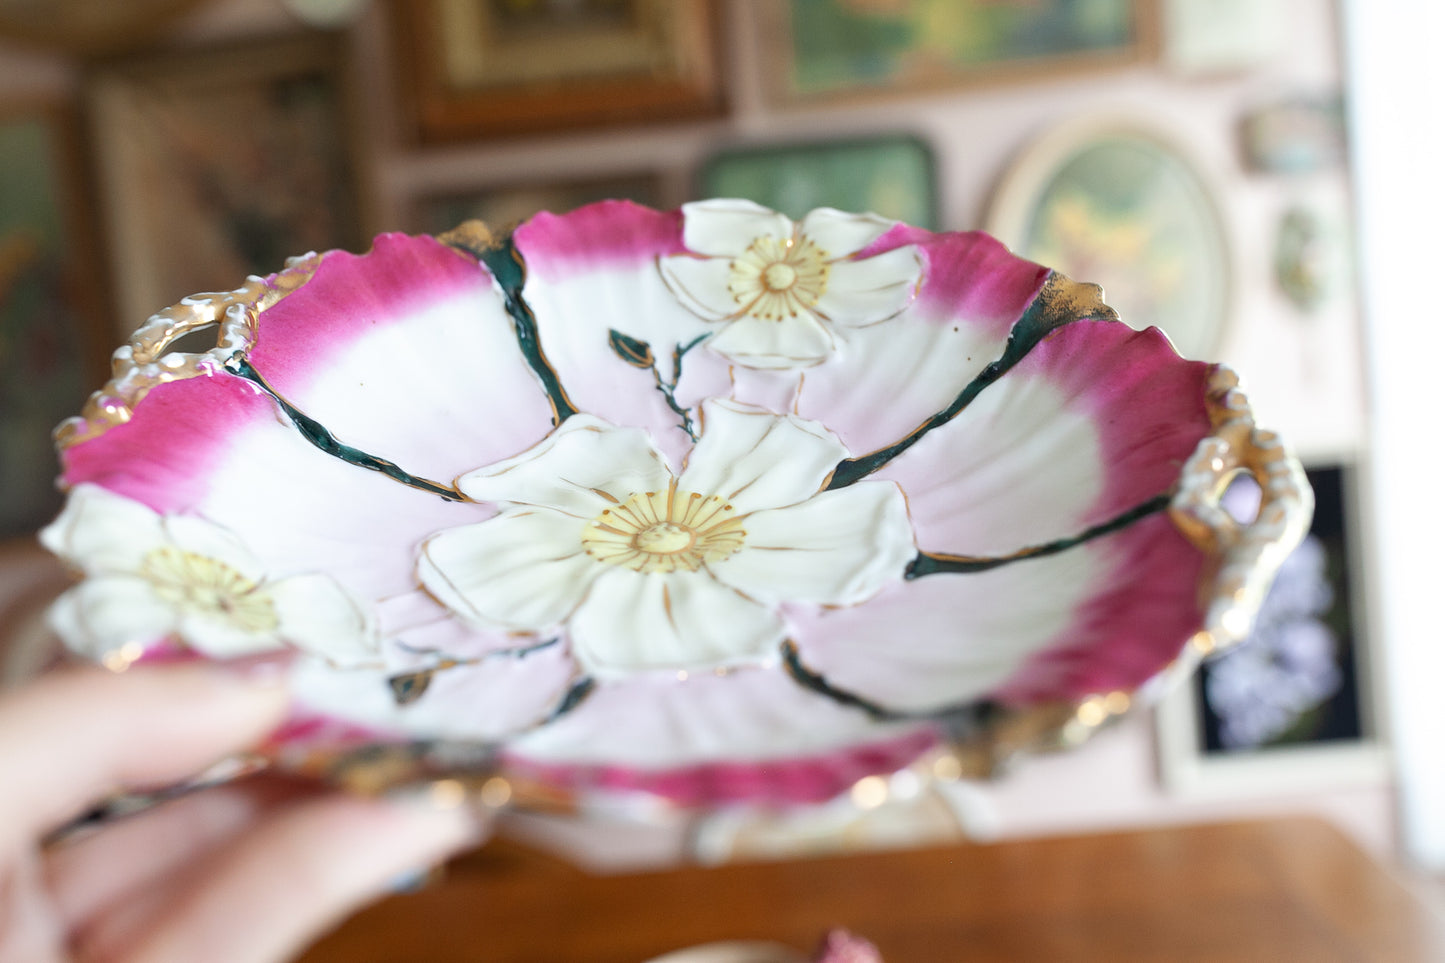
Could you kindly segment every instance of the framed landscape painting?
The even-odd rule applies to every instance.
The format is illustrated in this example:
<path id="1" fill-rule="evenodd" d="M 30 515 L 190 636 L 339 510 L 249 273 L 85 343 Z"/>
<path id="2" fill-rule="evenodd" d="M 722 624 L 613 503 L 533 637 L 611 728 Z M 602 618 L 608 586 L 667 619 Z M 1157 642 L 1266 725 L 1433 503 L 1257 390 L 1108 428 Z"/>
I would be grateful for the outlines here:
<path id="1" fill-rule="evenodd" d="M 415 230 L 427 233 L 443 233 L 470 219 L 482 220 L 495 230 L 516 224 L 542 210 L 560 214 L 592 202 L 609 199 L 623 199 L 654 207 L 667 207 L 664 187 L 659 176 L 648 173 L 635 174 L 570 181 L 513 183 L 471 190 L 458 190 L 421 197 L 414 206 L 412 219 Z"/>
<path id="2" fill-rule="evenodd" d="M 968 0 L 782 0 L 763 6 L 758 41 L 765 62 L 774 68 L 769 84 L 775 101 L 794 102 L 1016 81 L 1136 62 L 1151 54 L 1154 34 L 1152 4 L 1146 0 L 1032 0 L 1026 3 Z"/>

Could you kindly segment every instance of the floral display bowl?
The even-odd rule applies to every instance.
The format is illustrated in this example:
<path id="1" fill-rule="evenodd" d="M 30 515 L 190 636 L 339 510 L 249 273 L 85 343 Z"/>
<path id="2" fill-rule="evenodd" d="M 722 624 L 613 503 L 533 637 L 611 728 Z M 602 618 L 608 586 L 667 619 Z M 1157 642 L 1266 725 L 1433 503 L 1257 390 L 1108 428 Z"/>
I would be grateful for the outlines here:
<path id="1" fill-rule="evenodd" d="M 288 652 L 293 716 L 260 752 L 271 762 L 367 789 L 432 779 L 517 805 L 568 804 L 589 794 L 644 793 L 683 805 L 828 800 L 866 777 L 927 761 L 940 776 L 980 773 L 1018 749 L 1073 740 L 1129 707 L 1138 688 L 1245 634 L 1271 575 L 1308 526 L 1310 494 L 1299 466 L 1274 435 L 1257 429 L 1234 375 L 1220 366 L 1183 360 L 1160 332 L 1126 326 L 1089 286 L 1016 257 L 983 233 L 933 233 L 873 216 L 819 209 L 798 222 L 743 200 L 708 200 L 667 212 L 609 200 L 495 233 L 476 221 L 441 236 L 380 235 L 367 253 L 313 253 L 232 292 L 196 295 L 150 318 L 114 358 L 114 378 L 57 432 L 68 504 L 41 539 L 84 577 L 58 601 L 51 620 L 72 650 L 120 671 L 136 662 Z M 1240 525 L 1218 506 L 1224 486 L 1246 471 L 1265 492 L 1257 518 Z"/>

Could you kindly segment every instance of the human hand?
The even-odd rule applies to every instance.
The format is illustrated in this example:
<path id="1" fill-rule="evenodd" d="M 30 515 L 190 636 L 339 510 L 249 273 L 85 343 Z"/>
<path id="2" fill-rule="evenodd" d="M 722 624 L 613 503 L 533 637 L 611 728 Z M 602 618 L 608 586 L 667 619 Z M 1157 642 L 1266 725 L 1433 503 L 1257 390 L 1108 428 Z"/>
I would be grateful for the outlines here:
<path id="1" fill-rule="evenodd" d="M 398 877 L 423 868 L 480 839 L 481 826 L 464 810 L 351 796 L 272 778 L 246 780 L 201 791 L 47 848 L 42 839 L 117 789 L 172 784 L 257 741 L 283 719 L 287 695 L 279 681 L 233 673 L 211 664 L 133 668 L 118 676 L 90 668 L 57 673 L 0 701 L 0 963 L 54 963 L 101 960 L 130 963 L 260 963 L 285 959 Z"/>

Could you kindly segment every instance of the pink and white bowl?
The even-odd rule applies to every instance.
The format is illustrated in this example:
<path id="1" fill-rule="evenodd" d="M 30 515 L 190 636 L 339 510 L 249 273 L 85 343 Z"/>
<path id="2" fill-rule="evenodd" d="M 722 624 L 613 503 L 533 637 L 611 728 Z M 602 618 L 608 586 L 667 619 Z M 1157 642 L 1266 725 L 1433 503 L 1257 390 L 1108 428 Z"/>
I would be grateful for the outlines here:
<path id="1" fill-rule="evenodd" d="M 1272 434 L 1257 430 L 1233 374 L 1220 366 L 1183 360 L 1157 330 L 1134 331 L 1101 301 L 1102 291 L 1020 259 L 983 233 L 933 233 L 873 216 L 818 209 L 798 223 L 745 201 L 713 199 L 662 212 L 619 201 L 533 217 L 506 234 L 472 222 L 442 236 L 381 235 L 368 252 L 311 254 L 229 293 L 200 294 L 152 317 L 115 356 L 113 378 L 58 434 L 69 504 L 41 538 L 84 577 L 57 602 L 52 622 L 73 650 L 117 670 L 158 658 L 230 659 L 288 650 L 294 713 L 261 754 L 278 764 L 370 789 L 444 777 L 495 802 L 530 805 L 636 791 L 683 805 L 816 802 L 925 758 L 941 776 L 977 774 L 1016 750 L 1073 741 L 1130 706 L 1139 688 L 1244 635 L 1272 573 L 1309 524 L 1311 497 L 1298 464 Z M 1241 526 L 1218 507 L 1223 486 L 1246 471 L 1265 491 L 1258 518 Z M 190 353 L 172 345 L 199 330 L 215 329 L 214 347 Z"/>

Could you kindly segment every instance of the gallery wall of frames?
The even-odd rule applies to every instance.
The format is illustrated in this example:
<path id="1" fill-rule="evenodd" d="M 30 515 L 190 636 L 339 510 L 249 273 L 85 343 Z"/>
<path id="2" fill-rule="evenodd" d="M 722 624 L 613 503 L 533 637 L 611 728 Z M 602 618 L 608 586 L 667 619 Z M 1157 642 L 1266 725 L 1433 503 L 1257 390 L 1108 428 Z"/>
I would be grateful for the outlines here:
<path id="1" fill-rule="evenodd" d="M 150 313 L 196 291 L 226 288 L 310 249 L 359 248 L 379 230 L 441 231 L 474 216 L 498 225 L 612 196 L 670 207 L 700 196 L 747 196 L 795 217 L 817 206 L 865 209 L 938 230 L 988 229 L 1021 254 L 1102 286 L 1127 322 L 1164 328 L 1183 354 L 1237 366 L 1264 421 L 1294 442 L 1323 496 L 1314 534 L 1282 584 L 1255 647 L 1209 667 L 1197 687 L 1171 697 L 1154 734 L 1147 719 L 1127 723 L 1093 754 L 1096 798 L 1067 806 L 1037 788 L 1090 758 L 1033 766 L 1023 783 L 979 791 L 977 830 L 1016 833 L 1190 817 L 1241 804 L 1322 807 L 1379 849 L 1390 839 L 1387 775 L 1373 706 L 1368 499 L 1359 482 L 1367 438 L 1336 8 L 1326 0 L 1040 0 L 1022 5 L 970 0 L 489 0 L 387 0 L 331 5 L 336 21 L 316 26 L 318 5 L 291 0 L 194 0 L 106 7 L 116 22 L 64 30 L 0 12 L 0 448 L 0 614 L 35 594 L 15 572 L 36 570 L 25 538 L 56 509 L 47 431 L 104 378 L 106 352 Z M 9 621 L 42 638 L 32 606 Z"/>

